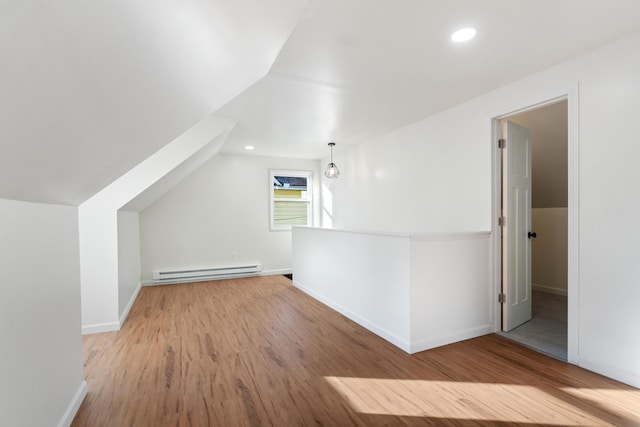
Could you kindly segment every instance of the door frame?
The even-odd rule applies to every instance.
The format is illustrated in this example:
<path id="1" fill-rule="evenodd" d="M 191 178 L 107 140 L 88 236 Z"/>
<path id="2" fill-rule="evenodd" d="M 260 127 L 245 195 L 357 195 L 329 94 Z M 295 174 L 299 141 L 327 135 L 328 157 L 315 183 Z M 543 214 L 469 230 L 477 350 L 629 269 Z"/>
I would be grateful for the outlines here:
<path id="1" fill-rule="evenodd" d="M 566 100 L 568 105 L 568 251 L 567 257 L 568 267 L 568 303 L 567 320 L 568 324 L 567 337 L 567 362 L 579 365 L 579 136 L 578 83 L 567 89 L 523 102 L 491 119 L 492 186 L 492 273 L 493 290 L 491 297 L 490 309 L 493 322 L 493 332 L 501 331 L 501 306 L 497 300 L 501 290 L 502 266 L 502 257 L 500 235 L 500 228 L 498 222 L 501 209 L 501 196 L 502 186 L 500 154 L 498 143 L 501 134 L 500 121 L 510 116 Z"/>

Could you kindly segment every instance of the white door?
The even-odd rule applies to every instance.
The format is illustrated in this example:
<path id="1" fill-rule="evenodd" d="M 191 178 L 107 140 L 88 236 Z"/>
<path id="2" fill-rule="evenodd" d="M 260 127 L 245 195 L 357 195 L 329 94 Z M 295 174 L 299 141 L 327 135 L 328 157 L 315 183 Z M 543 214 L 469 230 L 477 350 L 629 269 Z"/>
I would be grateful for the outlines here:
<path id="1" fill-rule="evenodd" d="M 531 153 L 531 130 L 504 119 L 502 132 L 503 138 L 507 140 L 502 151 L 502 214 L 503 218 L 502 237 L 502 290 L 503 294 L 502 315 L 502 331 L 509 331 L 531 319 L 532 310 L 531 301 L 531 237 L 536 237 L 531 232 L 531 174 L 532 170 Z"/>

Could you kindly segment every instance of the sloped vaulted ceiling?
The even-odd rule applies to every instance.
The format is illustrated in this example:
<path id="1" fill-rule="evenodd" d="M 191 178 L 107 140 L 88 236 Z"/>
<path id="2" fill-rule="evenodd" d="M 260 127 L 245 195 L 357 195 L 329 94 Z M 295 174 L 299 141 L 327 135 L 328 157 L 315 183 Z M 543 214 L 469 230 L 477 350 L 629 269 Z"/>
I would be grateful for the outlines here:
<path id="1" fill-rule="evenodd" d="M 320 159 L 328 154 L 326 142 L 337 140 L 337 151 L 346 144 L 365 141 L 640 30 L 640 1 L 636 0 L 246 0 L 102 0 L 90 1 L 0 0 L 0 198 L 78 205 L 212 113 L 238 123 L 220 150 L 230 153 L 246 153 L 244 145 L 256 145 L 253 154 Z M 469 25 L 478 28 L 478 36 L 466 45 L 453 45 L 448 38 L 453 30 Z"/>
<path id="2" fill-rule="evenodd" d="M 348 144 L 363 142 L 493 90 L 640 30 L 640 0 L 318 0 L 313 3 L 288 40 L 267 76 L 220 109 L 217 114 L 234 120 L 238 123 L 221 150 L 230 153 L 244 153 L 244 145 L 254 145 L 256 155 L 319 158 L 329 156 L 327 141 L 336 140 L 336 154 Z M 468 26 L 476 27 L 478 35 L 468 43 L 456 44 L 449 39 L 453 31 Z"/>
<path id="3" fill-rule="evenodd" d="M 103 1 L 80 2 L 69 1 L 24 0 L 0 3 L 0 198 L 77 205 L 136 165 L 265 75 L 307 6 L 307 0 L 263 0 Z"/>

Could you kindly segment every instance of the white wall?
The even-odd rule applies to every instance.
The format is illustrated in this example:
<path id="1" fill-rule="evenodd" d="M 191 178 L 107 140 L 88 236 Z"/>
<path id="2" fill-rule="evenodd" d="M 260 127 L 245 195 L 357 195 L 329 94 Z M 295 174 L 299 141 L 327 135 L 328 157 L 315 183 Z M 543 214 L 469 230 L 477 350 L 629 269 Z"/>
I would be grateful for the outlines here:
<path id="1" fill-rule="evenodd" d="M 408 235 L 392 235 L 365 233 L 357 233 L 334 230 L 313 228 L 295 228 L 294 233 L 294 282 L 295 286 L 406 351 L 411 352 L 410 285 L 410 239 Z"/>
<path id="2" fill-rule="evenodd" d="M 640 387 L 640 342 L 637 338 L 637 326 L 640 322 L 640 287 L 636 285 L 640 276 L 640 265 L 637 261 L 637 243 L 640 239 L 640 202 L 636 187 L 640 179 L 640 146 L 637 142 L 640 129 L 637 113 L 640 109 L 640 33 L 629 37 L 427 118 L 369 142 L 335 153 L 334 157 L 343 174 L 331 187 L 333 225 L 337 227 L 411 232 L 434 231 L 452 232 L 490 230 L 492 226 L 492 210 L 491 119 L 568 92 L 578 85 L 579 135 L 579 287 L 578 364 Z"/>
<path id="3" fill-rule="evenodd" d="M 568 105 L 567 100 L 544 107 L 524 112 L 507 118 L 531 130 L 532 136 L 532 230 L 537 233 L 537 238 L 532 240 L 532 288 L 566 296 L 568 291 L 568 176 Z"/>
<path id="4" fill-rule="evenodd" d="M 439 234 L 412 236 L 411 243 L 411 336 L 412 352 L 424 350 L 483 335 L 492 331 L 493 315 L 487 307 L 492 297 L 490 282 L 491 238 L 490 233 L 478 233 Z"/>
<path id="5" fill-rule="evenodd" d="M 136 212 L 118 211 L 117 215 L 118 221 L 118 289 L 119 311 L 120 322 L 123 322 L 139 291 L 141 284 L 140 251 L 139 224 L 139 214 Z"/>
<path id="6" fill-rule="evenodd" d="M 332 219 L 334 227 L 344 229 L 370 230 L 409 233 L 425 233 L 443 231 L 485 231 L 490 229 L 491 171 L 490 147 L 482 142 L 482 135 L 491 135 L 490 119 L 466 105 L 461 105 L 458 110 L 450 110 L 400 129 L 371 141 L 334 151 L 334 159 L 342 173 L 336 181 L 323 180 L 325 199 L 330 196 L 333 208 L 324 214 Z"/>
<path id="7" fill-rule="evenodd" d="M 309 170 L 313 172 L 315 202 L 314 215 L 317 222 L 319 207 L 317 201 L 318 192 L 319 161 L 224 154 L 218 154 L 155 202 L 140 213 L 141 255 L 142 278 L 144 282 L 151 282 L 153 270 L 198 267 L 223 266 L 257 262 L 262 263 L 264 272 L 282 273 L 291 271 L 291 231 L 269 231 L 269 169 Z"/>
<path id="8" fill-rule="evenodd" d="M 80 250 L 82 317 L 83 333 L 91 333 L 115 330 L 119 329 L 118 300 L 118 279 L 117 208 L 113 207 L 105 207 L 100 204 L 83 204 L 79 208 Z"/>
<path id="9" fill-rule="evenodd" d="M 179 136 L 170 143 L 79 206 L 80 249 L 81 255 L 82 317 L 83 333 L 91 333 L 118 330 L 121 325 L 120 315 L 122 311 L 119 295 L 118 248 L 118 210 L 148 190 L 156 194 L 159 190 L 153 185 L 162 180 L 162 186 L 175 184 L 175 180 L 163 180 L 175 170 L 204 151 L 209 157 L 215 155 L 235 124 L 231 121 L 210 115 Z"/>
<path id="10" fill-rule="evenodd" d="M 490 296 L 490 233 L 470 233 L 417 235 L 356 232 L 331 229 L 298 227 L 294 231 L 294 285 L 302 290 L 409 353 L 416 352 L 490 333 L 493 317 L 487 306 Z"/>
<path id="11" fill-rule="evenodd" d="M 568 272 L 567 268 L 568 256 L 568 212 L 567 208 L 538 208 L 532 210 L 532 230 L 537 233 L 537 237 L 532 240 L 532 280 L 533 288 L 562 295 L 567 295 L 567 288 Z"/>
<path id="12" fill-rule="evenodd" d="M 640 34 L 596 52 L 576 62 L 576 69 L 581 70 L 580 87 L 580 330 L 580 360 L 583 365 L 597 371 L 640 387 L 640 342 L 637 338 L 640 321 L 640 264 L 638 260 L 638 243 L 640 239 L 640 199 L 637 188 L 640 178 L 640 146 L 638 140 L 640 125 L 637 115 L 640 110 Z"/>
<path id="13" fill-rule="evenodd" d="M 17 2 L 0 13 L 2 63 L 0 67 L 2 154 L 0 158 L 0 195 L 5 198 L 74 205 L 78 205 L 161 148 L 187 128 L 222 106 L 266 75 L 307 8 L 309 0 L 278 0 L 270 3 L 259 0 L 218 1 L 186 0 L 178 2 L 153 2 L 151 11 L 147 2 L 109 1 L 99 3 L 56 2 L 55 7 L 45 2 Z"/>
<path id="14" fill-rule="evenodd" d="M 508 119 L 531 130 L 532 146 L 532 208 L 568 207 L 568 104 L 565 100 L 554 104 L 508 117 Z"/>
<path id="15" fill-rule="evenodd" d="M 3 277 L 0 286 L 0 396 L 0 426 L 68 426 L 86 392 L 86 384 L 83 380 L 80 311 L 80 284 L 77 209 L 72 207 L 29 203 L 0 199 L 0 269 Z"/>

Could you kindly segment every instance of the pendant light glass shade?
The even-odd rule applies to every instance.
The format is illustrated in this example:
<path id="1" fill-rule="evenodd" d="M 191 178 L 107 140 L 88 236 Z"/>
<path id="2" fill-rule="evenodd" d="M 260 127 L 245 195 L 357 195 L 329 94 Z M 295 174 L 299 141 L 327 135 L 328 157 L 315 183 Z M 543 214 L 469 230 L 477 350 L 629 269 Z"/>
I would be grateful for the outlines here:
<path id="1" fill-rule="evenodd" d="M 330 147 L 331 153 L 330 158 L 330 162 L 327 166 L 326 170 L 325 171 L 325 175 L 327 178 L 334 179 L 338 178 L 340 172 L 337 166 L 333 161 L 333 148 L 335 145 L 335 143 L 331 142 L 328 144 Z"/>

